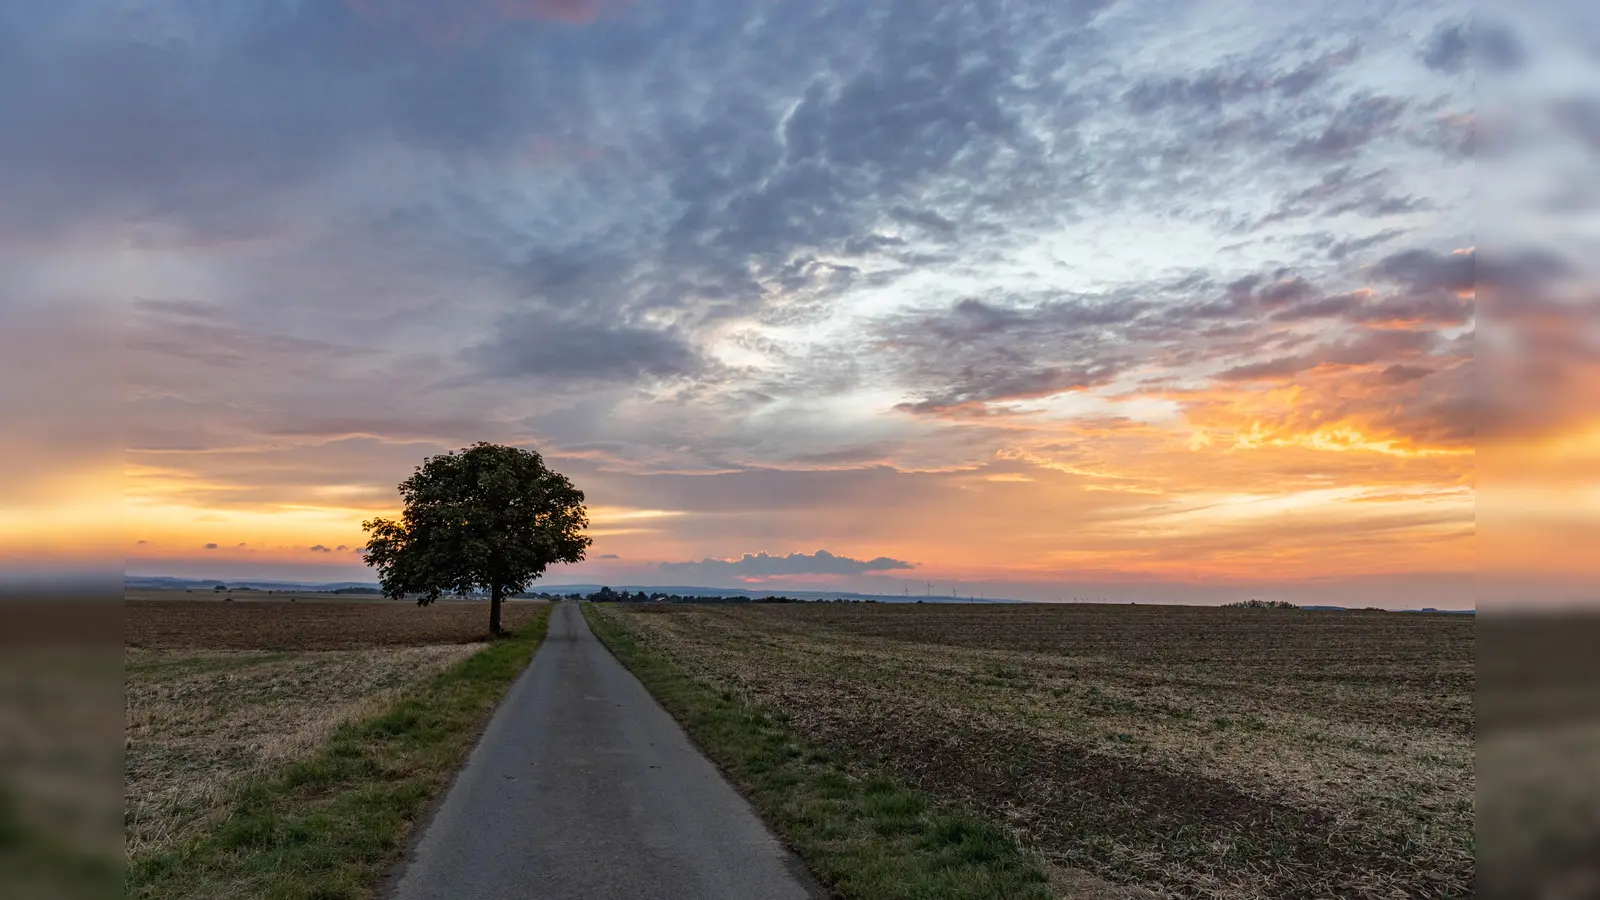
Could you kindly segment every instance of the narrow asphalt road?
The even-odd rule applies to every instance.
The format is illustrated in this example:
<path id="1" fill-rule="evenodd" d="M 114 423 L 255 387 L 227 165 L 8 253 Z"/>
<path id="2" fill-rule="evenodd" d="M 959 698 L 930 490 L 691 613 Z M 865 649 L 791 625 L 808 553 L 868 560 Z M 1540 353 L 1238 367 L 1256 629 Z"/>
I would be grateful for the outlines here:
<path id="1" fill-rule="evenodd" d="M 623 900 L 815 900 L 819 895 L 805 871 L 647 691 L 594 637 L 575 603 L 558 603 L 553 607 L 548 634 L 527 670 L 515 682 L 435 815 L 403 864 L 392 894 L 398 900 Z"/>

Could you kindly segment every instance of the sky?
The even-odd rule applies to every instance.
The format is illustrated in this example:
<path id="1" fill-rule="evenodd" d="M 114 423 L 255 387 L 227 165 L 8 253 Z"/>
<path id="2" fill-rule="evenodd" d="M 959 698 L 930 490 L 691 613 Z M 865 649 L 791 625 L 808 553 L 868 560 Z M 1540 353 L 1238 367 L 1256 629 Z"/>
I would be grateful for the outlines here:
<path id="1" fill-rule="evenodd" d="M 1467 2 L 1287 4 L 1273 2 L 638 0 L 129 0 L 5 3 L 0 15 L 0 256 L 7 365 L 30 374 L 4 393 L 16 427 L 0 511 L 0 556 L 15 572 L 94 556 L 138 574 L 364 581 L 362 520 L 396 513 L 396 484 L 426 457 L 483 440 L 530 446 L 587 493 L 595 542 L 586 562 L 552 570 L 545 581 L 762 587 L 1214 602 L 1251 596 L 1388 606 L 1474 605 L 1481 405 L 1522 410 L 1541 388 L 1523 326 L 1579 344 L 1594 278 L 1547 217 L 1487 216 L 1508 246 L 1497 271 L 1513 338 L 1498 396 L 1480 397 L 1477 240 L 1484 226 L 1477 86 L 1486 77 L 1537 98 L 1574 171 L 1592 175 L 1599 108 L 1584 81 L 1511 24 L 1474 23 Z M 1584 377 L 1542 416 L 1497 418 L 1510 466 L 1538 450 L 1570 474 L 1506 487 L 1506 520 L 1574 533 L 1533 513 L 1589 481 L 1597 436 Z M 1595 565 L 1528 537 L 1502 568 L 1583 583 Z M 1505 153 L 1556 145 L 1499 131 Z M 1503 180 L 1516 198 L 1555 186 Z"/>

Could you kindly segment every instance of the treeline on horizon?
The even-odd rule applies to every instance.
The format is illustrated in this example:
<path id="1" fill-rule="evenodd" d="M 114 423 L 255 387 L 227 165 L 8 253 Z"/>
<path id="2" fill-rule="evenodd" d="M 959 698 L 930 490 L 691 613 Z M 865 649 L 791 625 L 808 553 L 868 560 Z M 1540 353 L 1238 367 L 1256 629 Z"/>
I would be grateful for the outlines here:
<path id="1" fill-rule="evenodd" d="M 632 603 L 708 603 L 731 604 L 760 603 L 878 603 L 875 599 L 852 599 L 848 598 L 809 600 L 773 595 L 758 598 L 741 595 L 719 596 L 670 594 L 663 592 L 639 592 L 617 591 L 607 586 L 593 593 L 538 591 L 526 591 L 509 596 L 519 599 L 526 599 Z M 234 586 L 219 583 L 200 589 L 215 593 L 251 592 L 272 595 L 277 593 L 382 596 L 381 588 L 356 586 L 325 590 L 304 591 L 265 589 L 248 586 Z M 186 589 L 187 594 L 196 589 Z M 411 600 L 409 595 L 404 599 Z"/>
<path id="2" fill-rule="evenodd" d="M 821 602 L 846 603 L 850 602 L 877 603 L 872 599 L 855 600 L 845 599 L 808 601 L 784 596 L 771 595 L 759 598 L 740 595 L 720 596 L 686 595 L 639 591 L 635 592 L 617 591 L 603 586 L 600 590 L 586 594 L 578 592 L 562 593 L 543 591 L 530 591 L 515 595 L 520 598 L 531 599 L 629 603 L 690 603 L 713 604 L 788 603 Z"/>

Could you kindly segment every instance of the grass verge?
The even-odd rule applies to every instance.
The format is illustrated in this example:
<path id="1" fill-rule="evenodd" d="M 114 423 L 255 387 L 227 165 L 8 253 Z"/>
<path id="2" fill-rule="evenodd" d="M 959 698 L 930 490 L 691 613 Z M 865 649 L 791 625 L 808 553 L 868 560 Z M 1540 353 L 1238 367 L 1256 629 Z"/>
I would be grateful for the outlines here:
<path id="1" fill-rule="evenodd" d="M 704 752 L 725 771 L 824 885 L 838 896 L 852 900 L 979 900 L 983 898 L 1046 900 L 1052 896 L 1045 871 L 1000 828 L 961 812 L 937 807 L 925 795 L 881 774 L 864 773 L 826 748 L 800 741 L 775 717 L 729 693 L 719 693 L 692 678 L 666 658 L 640 643 L 632 634 L 584 604 L 583 611 L 594 633 L 680 722 Z"/>
<path id="2" fill-rule="evenodd" d="M 320 751 L 244 786 L 233 803 L 229 815 L 214 829 L 183 847 L 128 861 L 126 897 L 144 900 L 245 896 L 276 900 L 335 900 L 368 897 L 401 854 L 408 831 L 460 767 L 484 723 L 511 682 L 523 670 L 546 630 L 548 608 L 513 636 L 493 643 L 442 673 L 382 715 L 339 727 Z"/>

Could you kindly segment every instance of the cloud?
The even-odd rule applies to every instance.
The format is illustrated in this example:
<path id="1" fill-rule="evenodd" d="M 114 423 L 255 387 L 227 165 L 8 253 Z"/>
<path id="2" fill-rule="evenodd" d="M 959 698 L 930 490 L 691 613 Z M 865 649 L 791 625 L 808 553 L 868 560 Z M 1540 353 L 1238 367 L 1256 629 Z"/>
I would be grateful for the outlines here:
<path id="1" fill-rule="evenodd" d="M 1306 353 L 1252 363 L 1228 369 L 1217 376 L 1220 381 L 1281 380 L 1319 366 L 1347 367 L 1372 365 L 1398 358 L 1405 358 L 1423 353 L 1435 346 L 1437 339 L 1431 332 L 1404 330 L 1370 330 L 1346 341 L 1323 344 Z"/>
<path id="2" fill-rule="evenodd" d="M 1352 165 L 1342 165 L 1322 174 L 1317 181 L 1282 198 L 1276 209 L 1255 223 L 1257 229 L 1298 219 L 1313 217 L 1329 218 L 1353 214 L 1369 218 L 1386 218 L 1431 209 L 1433 201 L 1411 194 L 1396 193 L 1396 176 L 1386 168 L 1358 173 Z M 1375 240 L 1363 243 L 1367 238 L 1352 238 L 1336 245 L 1335 259 L 1383 240 L 1374 236 Z M 1386 233 L 1393 237 L 1404 232 L 1390 228 Z"/>
<path id="3" fill-rule="evenodd" d="M 964 298 L 945 310 L 897 316 L 880 324 L 879 347 L 897 360 L 918 399 L 899 404 L 896 408 L 913 413 L 944 413 L 960 408 L 980 408 L 993 403 L 1037 398 L 1104 385 L 1117 375 L 1132 357 L 1103 335 L 1127 328 L 1147 307 L 1130 297 L 1047 299 L 1028 307 L 1009 297 L 1004 306 L 974 298 Z"/>
<path id="4" fill-rule="evenodd" d="M 860 560 L 832 554 L 825 550 L 818 550 L 814 554 L 792 553 L 786 556 L 773 556 L 764 551 L 754 554 L 746 553 L 737 560 L 705 559 L 699 562 L 661 563 L 660 568 L 664 575 L 701 577 L 734 576 L 754 578 L 776 576 L 805 575 L 841 575 L 852 576 L 870 573 L 912 569 L 914 564 L 881 556 L 871 560 Z"/>
<path id="5" fill-rule="evenodd" d="M 1424 250 L 1408 250 L 1385 257 L 1372 267 L 1372 277 L 1401 284 L 1416 292 L 1441 291 L 1455 293 L 1473 292 L 1476 285 L 1476 253 L 1470 250 L 1445 254 Z"/>
<path id="6" fill-rule="evenodd" d="M 344 552 L 349 551 L 350 548 L 346 545 L 341 544 L 334 548 L 336 552 Z"/>
<path id="7" fill-rule="evenodd" d="M 1406 101 L 1394 97 L 1378 96 L 1362 96 L 1352 100 L 1334 116 L 1318 136 L 1300 141 L 1291 149 L 1291 156 L 1321 163 L 1350 156 L 1370 142 L 1391 131 L 1407 107 Z"/>
<path id="8" fill-rule="evenodd" d="M 332 552 L 326 546 L 319 544 L 308 547 L 309 552 L 326 553 Z"/>
<path id="9" fill-rule="evenodd" d="M 1173 76 L 1144 79 L 1128 90 L 1122 99 L 1137 113 L 1147 113 L 1168 107 L 1180 106 L 1215 112 L 1229 104 L 1263 95 L 1276 94 L 1293 98 L 1322 83 L 1360 56 L 1360 45 L 1351 44 L 1341 50 L 1327 53 L 1287 71 L 1273 71 L 1267 68 L 1245 64 L 1213 68 L 1192 76 Z"/>
<path id="10" fill-rule="evenodd" d="M 1475 60 L 1490 69 L 1503 71 L 1516 68 L 1522 64 L 1526 55 L 1517 37 L 1503 25 L 1480 18 L 1470 23 L 1452 22 L 1443 23 L 1434 30 L 1422 47 L 1419 56 L 1424 65 L 1433 70 L 1454 74 L 1465 71 Z"/>
<path id="11" fill-rule="evenodd" d="M 606 554 L 601 554 L 596 557 L 598 559 L 618 559 L 622 558 L 617 554 L 613 553 L 604 553 Z"/>
<path id="12" fill-rule="evenodd" d="M 203 546 L 205 550 L 214 550 L 218 549 L 218 544 L 214 543 L 207 543 Z"/>
<path id="13" fill-rule="evenodd" d="M 1294 442 L 1335 420 L 1398 447 L 1461 435 L 1470 364 L 1454 338 L 1474 321 L 1449 249 L 1470 244 L 1471 88 L 1454 61 L 1408 64 L 1438 21 L 1331 4 L 1264 19 L 1245 6 L 1215 4 L 1173 17 L 1080 2 L 658 3 L 401 0 L 255 4 L 242 16 L 191 3 L 124 11 L 67 0 L 0 9 L 0 115 L 10 124 L 0 157 L 0 266 L 21 289 L 105 295 L 104 271 L 62 261 L 111 257 L 129 244 L 162 260 L 119 289 L 137 295 L 126 347 L 129 457 L 141 492 L 173 507 L 245 510 L 336 504 L 378 515 L 418 458 L 478 439 L 536 442 L 607 503 L 718 511 L 653 522 L 626 536 L 627 559 L 717 558 L 758 532 L 797 546 L 833 546 L 845 521 L 868 521 L 849 546 L 915 547 L 897 537 L 914 519 L 879 520 L 880 497 L 933 483 L 944 507 L 916 508 L 931 521 L 966 507 L 998 451 L 1023 450 L 1101 478 L 1049 469 L 1066 480 L 1160 492 L 1296 489 L 1305 476 L 1446 479 L 1445 468 L 1365 466 Z M 1029 545 L 1017 522 L 1056 521 L 1046 505 L 1108 516 L 1133 494 L 1061 495 L 1050 475 L 1018 470 L 1033 486 L 993 485 L 1042 507 L 995 521 L 995 553 L 1054 559 L 1062 534 Z M 1256 426 L 1308 455 L 1230 452 Z M 750 531 L 756 508 L 791 511 L 781 534 Z M 1432 335 L 1417 345 L 1368 343 L 1367 331 Z M 1594 118 L 1578 107 L 1554 111 L 1579 136 Z M 1200 429 L 1216 449 L 1188 449 Z"/>
<path id="14" fill-rule="evenodd" d="M 1341 261 L 1352 255 L 1393 240 L 1404 234 L 1404 230 L 1389 228 L 1377 233 L 1339 240 L 1329 240 L 1328 255 L 1336 261 Z"/>
<path id="15" fill-rule="evenodd" d="M 515 313 L 500 324 L 491 341 L 469 352 L 469 356 L 486 360 L 488 370 L 498 375 L 546 377 L 562 380 L 635 381 L 645 377 L 662 378 L 688 375 L 702 370 L 707 364 L 682 336 L 670 330 L 628 324 L 579 321 L 544 310 Z"/>
<path id="16" fill-rule="evenodd" d="M 1470 25 L 1456 23 L 1440 25 L 1431 35 L 1422 50 L 1421 59 L 1429 68 L 1453 73 L 1460 71 L 1468 65 L 1471 52 Z"/>

